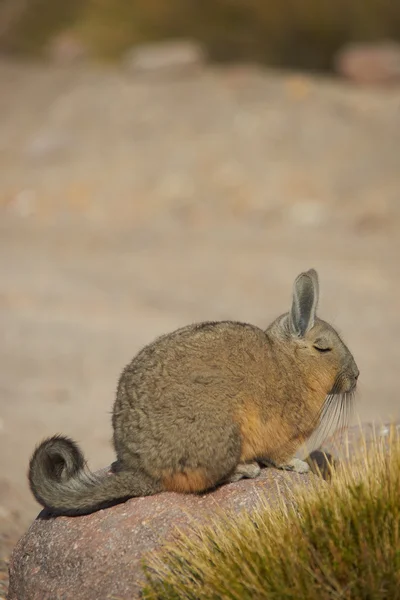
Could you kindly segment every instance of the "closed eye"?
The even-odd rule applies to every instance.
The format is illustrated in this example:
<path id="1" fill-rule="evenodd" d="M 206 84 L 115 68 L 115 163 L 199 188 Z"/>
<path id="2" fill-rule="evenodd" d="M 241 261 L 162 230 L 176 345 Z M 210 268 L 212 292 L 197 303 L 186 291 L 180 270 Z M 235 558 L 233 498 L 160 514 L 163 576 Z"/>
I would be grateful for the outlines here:
<path id="1" fill-rule="evenodd" d="M 320 352 L 322 353 L 331 351 L 332 349 L 329 347 L 321 347 L 314 345 L 314 348 Z"/>

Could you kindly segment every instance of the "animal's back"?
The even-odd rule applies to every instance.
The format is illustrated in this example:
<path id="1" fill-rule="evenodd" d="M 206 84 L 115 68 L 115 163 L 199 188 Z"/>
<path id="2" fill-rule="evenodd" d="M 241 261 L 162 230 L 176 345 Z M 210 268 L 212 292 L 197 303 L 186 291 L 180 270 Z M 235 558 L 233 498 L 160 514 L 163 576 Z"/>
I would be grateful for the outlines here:
<path id="1" fill-rule="evenodd" d="M 227 461 L 218 459 L 232 453 L 240 457 L 240 415 L 245 413 L 244 404 L 258 398 L 267 401 L 267 383 L 269 379 L 269 342 L 265 332 L 251 325 L 229 321 L 214 323 L 204 323 L 187 327 L 160 338 L 142 350 L 125 369 L 120 379 L 113 417 L 114 439 L 118 457 L 124 465 L 131 464 L 133 455 L 139 466 L 156 478 L 180 469 L 184 471 L 210 469 L 210 464 L 225 465 Z"/>
<path id="2" fill-rule="evenodd" d="M 264 331 L 254 326 L 244 323 L 226 321 L 224 322 L 208 322 L 186 327 L 159 338 L 153 343 L 145 347 L 124 370 L 119 383 L 131 398 L 128 409 L 138 407 L 142 410 L 151 412 L 160 409 L 169 411 L 189 410 L 216 408 L 222 405 L 221 398 L 226 396 L 227 406 L 233 404 L 238 393 L 243 389 L 250 393 L 256 393 L 251 388 L 255 387 L 263 394 L 265 384 L 269 381 L 268 364 L 269 341 Z M 200 392 L 204 396 L 202 402 L 195 401 Z M 118 397 L 116 407 L 120 404 Z"/>

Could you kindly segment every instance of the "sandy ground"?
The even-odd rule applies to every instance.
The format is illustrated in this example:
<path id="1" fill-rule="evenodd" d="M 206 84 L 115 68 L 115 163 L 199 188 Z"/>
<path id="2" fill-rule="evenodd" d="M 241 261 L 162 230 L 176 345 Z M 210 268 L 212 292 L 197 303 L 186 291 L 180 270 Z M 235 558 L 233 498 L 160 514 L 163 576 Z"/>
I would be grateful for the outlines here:
<path id="1" fill-rule="evenodd" d="M 60 69 L 35 65 L 0 63 L 0 75 L 0 493 L 0 547 L 3 554 L 39 511 L 27 487 L 26 468 L 33 446 L 45 436 L 61 431 L 80 441 L 93 469 L 112 461 L 110 412 L 120 371 L 133 355 L 156 336 L 193 321 L 232 318 L 265 326 L 289 306 L 293 278 L 302 270 L 313 266 L 319 270 L 322 293 L 320 315 L 336 324 L 355 356 L 361 370 L 358 415 L 365 420 L 399 416 L 398 370 L 400 362 L 400 110 L 400 89 L 374 90 L 360 89 L 324 79 L 263 71 L 248 67 L 209 70 L 182 78 L 133 77 L 114 68 Z"/>

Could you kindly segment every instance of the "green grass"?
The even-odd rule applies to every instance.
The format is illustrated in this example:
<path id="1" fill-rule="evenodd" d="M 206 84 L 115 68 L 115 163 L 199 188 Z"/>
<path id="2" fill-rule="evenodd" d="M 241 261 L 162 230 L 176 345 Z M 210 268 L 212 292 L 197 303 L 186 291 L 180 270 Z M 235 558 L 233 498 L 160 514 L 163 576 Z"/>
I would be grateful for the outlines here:
<path id="1" fill-rule="evenodd" d="M 234 520 L 226 518 L 206 527 L 196 527 L 190 535 L 180 534 L 178 541 L 148 562 L 145 570 L 147 581 L 143 597 L 147 600 L 220 600 L 329 600 L 395 600 L 400 599 L 400 438 L 394 427 L 385 447 L 382 441 L 376 443 L 372 451 L 364 450 L 363 456 L 349 467 L 342 467 L 334 472 L 330 484 L 316 486 L 310 491 L 302 491 L 300 487 L 288 505 L 281 501 L 274 510 L 264 506 L 251 516 L 243 514 Z"/>

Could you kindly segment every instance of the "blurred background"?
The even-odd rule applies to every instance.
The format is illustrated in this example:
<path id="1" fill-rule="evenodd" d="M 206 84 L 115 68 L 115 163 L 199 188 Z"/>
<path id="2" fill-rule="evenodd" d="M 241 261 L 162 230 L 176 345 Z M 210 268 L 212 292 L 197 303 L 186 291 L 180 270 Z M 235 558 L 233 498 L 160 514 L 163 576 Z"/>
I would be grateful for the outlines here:
<path id="1" fill-rule="evenodd" d="M 91 467 L 98 468 L 113 461 L 110 414 L 120 371 L 139 349 L 156 336 L 195 320 L 243 319 L 263 327 L 289 307 L 293 280 L 300 271 L 314 266 L 319 272 L 321 287 L 320 316 L 334 323 L 354 354 L 361 372 L 356 418 L 366 421 L 399 417 L 400 313 L 400 3 L 389 0 L 270 0 L 68 0 L 0 0 L 0 559 L 39 511 L 27 487 L 26 468 L 35 443 L 59 431 L 81 442 Z"/>

